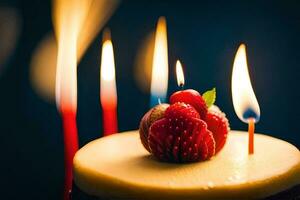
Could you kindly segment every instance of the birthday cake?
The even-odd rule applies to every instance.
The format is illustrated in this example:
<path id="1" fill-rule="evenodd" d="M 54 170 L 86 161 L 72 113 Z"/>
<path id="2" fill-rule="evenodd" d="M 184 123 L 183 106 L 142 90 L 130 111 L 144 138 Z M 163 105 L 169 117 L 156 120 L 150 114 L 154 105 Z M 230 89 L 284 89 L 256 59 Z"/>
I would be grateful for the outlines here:
<path id="1" fill-rule="evenodd" d="M 74 158 L 73 166 L 75 186 L 72 195 L 72 199 L 183 199 L 295 199 L 300 198 L 300 152 L 296 147 L 282 140 L 261 134 L 255 134 L 255 153 L 250 155 L 247 151 L 248 137 L 247 132 L 237 131 L 229 131 L 229 123 L 224 113 L 214 106 L 215 91 L 210 91 L 202 96 L 194 90 L 185 90 L 173 94 L 170 99 L 170 104 L 161 104 L 153 108 L 145 114 L 141 121 L 139 131 L 131 131 L 113 135 L 92 141 L 77 152 Z"/>

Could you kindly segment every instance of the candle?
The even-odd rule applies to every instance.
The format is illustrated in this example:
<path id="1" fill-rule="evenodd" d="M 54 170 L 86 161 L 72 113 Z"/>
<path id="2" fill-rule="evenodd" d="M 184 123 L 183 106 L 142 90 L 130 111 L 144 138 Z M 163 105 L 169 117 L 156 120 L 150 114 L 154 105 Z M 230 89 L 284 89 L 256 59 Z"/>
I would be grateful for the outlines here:
<path id="1" fill-rule="evenodd" d="M 64 29 L 66 34 L 61 34 L 58 40 L 58 55 L 57 59 L 56 82 L 56 101 L 58 109 L 61 113 L 63 122 L 64 142 L 65 175 L 64 196 L 65 200 L 69 199 L 69 195 L 71 191 L 72 185 L 72 168 L 73 158 L 75 154 L 78 149 L 78 141 L 76 121 L 77 103 L 77 74 L 76 51 L 76 34 L 69 30 Z"/>
<path id="2" fill-rule="evenodd" d="M 157 24 L 155 40 L 154 51 L 152 69 L 151 90 L 150 106 L 152 107 L 160 102 L 165 102 L 167 92 L 168 84 L 168 57 L 167 36 L 166 20 L 164 17 L 160 17 Z"/>
<path id="3" fill-rule="evenodd" d="M 100 97 L 103 115 L 103 132 L 105 136 L 118 132 L 117 121 L 117 96 L 115 76 L 115 66 L 113 48 L 112 42 L 110 38 L 110 33 L 108 29 L 104 33 L 103 37 L 102 54 L 101 59 L 100 82 Z"/>
<path id="4" fill-rule="evenodd" d="M 235 111 L 239 119 L 248 124 L 248 132 L 249 136 L 248 143 L 248 153 L 253 155 L 254 151 L 254 135 L 255 123 L 259 122 L 260 114 L 260 110 L 259 105 L 253 90 L 250 79 L 248 70 L 246 54 L 246 46 L 243 44 L 241 44 L 236 54 L 234 61 L 232 73 L 231 88 L 232 86 L 232 98 Z"/>
<path id="5" fill-rule="evenodd" d="M 70 194 L 72 185 L 73 173 L 72 175 L 73 158 L 78 148 L 78 138 L 76 121 L 77 103 L 77 53 L 79 33 L 82 27 L 83 22 L 86 18 L 90 4 L 86 1 L 75 0 L 77 1 L 58 0 L 54 1 L 53 18 L 54 28 L 58 44 L 56 76 L 56 99 L 57 107 L 62 116 L 64 137 L 64 155 L 65 165 L 64 192 L 63 196 L 64 200 L 70 199 Z"/>

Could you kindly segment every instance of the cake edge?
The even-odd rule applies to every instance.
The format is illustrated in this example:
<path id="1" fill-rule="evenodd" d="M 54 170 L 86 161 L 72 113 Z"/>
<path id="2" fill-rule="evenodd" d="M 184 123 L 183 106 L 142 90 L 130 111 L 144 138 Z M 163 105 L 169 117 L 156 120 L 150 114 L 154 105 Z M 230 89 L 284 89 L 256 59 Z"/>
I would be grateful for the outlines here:
<path id="1" fill-rule="evenodd" d="M 201 188 L 182 188 L 158 187 L 145 184 L 138 184 L 116 179 L 112 177 L 100 173 L 96 173 L 88 169 L 82 167 L 78 167 L 76 163 L 76 155 L 74 161 L 74 182 L 81 190 L 92 196 L 110 197 L 119 198 L 121 197 L 133 199 L 151 199 L 155 198 L 172 199 L 181 199 L 185 198 L 192 199 L 206 198 L 215 199 L 240 199 L 244 197 L 248 199 L 266 198 L 296 186 L 300 184 L 300 163 L 293 167 L 288 172 L 275 177 L 270 178 L 263 181 L 250 183 L 248 183 L 224 187 L 216 187 L 212 190 Z M 120 134 L 139 134 L 135 131 L 127 131 Z M 88 171 L 93 175 L 85 176 L 81 171 Z M 107 137 L 98 139 L 99 140 L 107 139 L 115 136 L 113 135 Z M 274 137 L 264 134 L 259 134 L 268 137 Z M 153 195 L 146 197 L 145 193 Z M 89 142 L 86 146 L 90 144 L 96 140 Z M 269 187 L 271 183 L 273 187 Z M 98 181 L 101 180 L 101 183 Z"/>

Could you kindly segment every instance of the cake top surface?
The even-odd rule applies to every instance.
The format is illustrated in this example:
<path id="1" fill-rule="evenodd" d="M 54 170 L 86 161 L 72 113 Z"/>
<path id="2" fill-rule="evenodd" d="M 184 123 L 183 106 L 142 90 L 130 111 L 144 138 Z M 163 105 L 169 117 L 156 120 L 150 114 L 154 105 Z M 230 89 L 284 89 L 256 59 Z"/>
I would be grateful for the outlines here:
<path id="1" fill-rule="evenodd" d="M 158 162 L 145 150 L 140 141 L 137 130 L 129 132 L 118 134 L 95 140 L 86 145 L 78 151 L 74 159 L 74 170 L 75 182 L 80 188 L 88 193 L 95 195 L 101 195 L 101 188 L 110 188 L 122 191 L 129 188 L 152 191 L 156 189 L 163 190 L 185 191 L 192 194 L 194 192 L 206 195 L 201 197 L 208 197 L 229 189 L 236 190 L 247 195 L 256 190 L 258 196 L 265 196 L 276 193 L 291 187 L 300 183 L 300 153 L 298 149 L 285 141 L 261 134 L 255 134 L 255 153 L 249 156 L 247 151 L 248 137 L 247 132 L 232 131 L 229 133 L 227 142 L 223 150 L 210 160 L 196 163 L 186 164 L 175 164 Z"/>

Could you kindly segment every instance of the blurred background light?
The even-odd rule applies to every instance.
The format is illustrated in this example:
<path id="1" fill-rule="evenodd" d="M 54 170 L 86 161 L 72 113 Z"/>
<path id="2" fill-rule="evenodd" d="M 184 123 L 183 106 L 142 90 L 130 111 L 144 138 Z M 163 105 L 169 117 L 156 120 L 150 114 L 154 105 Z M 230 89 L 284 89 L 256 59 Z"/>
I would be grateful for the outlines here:
<path id="1" fill-rule="evenodd" d="M 15 49 L 20 33 L 21 29 L 21 18 L 17 9 L 16 8 L 8 7 L 0 7 L 0 76 L 1 76 L 4 66 L 5 66 L 8 59 L 12 54 Z"/>
<path id="2" fill-rule="evenodd" d="M 49 33 L 43 38 L 33 52 L 30 64 L 30 80 L 33 88 L 39 96 L 50 103 L 54 103 L 55 99 L 55 81 L 56 69 L 57 51 L 57 47 L 55 39 L 53 33 Z"/>
<path id="3" fill-rule="evenodd" d="M 152 72 L 153 55 L 154 51 L 155 32 L 153 31 L 148 34 L 141 43 L 138 48 L 135 60 L 134 69 L 134 77 L 137 85 L 139 89 L 145 93 L 150 93 L 150 89 Z"/>

